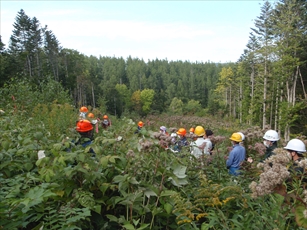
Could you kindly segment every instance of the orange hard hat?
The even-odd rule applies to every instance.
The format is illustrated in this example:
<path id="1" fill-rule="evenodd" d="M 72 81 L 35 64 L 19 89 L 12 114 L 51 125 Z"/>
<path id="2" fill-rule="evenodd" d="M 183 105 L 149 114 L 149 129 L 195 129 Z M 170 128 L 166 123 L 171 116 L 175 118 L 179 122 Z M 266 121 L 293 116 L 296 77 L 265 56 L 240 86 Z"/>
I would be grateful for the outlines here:
<path id="1" fill-rule="evenodd" d="M 194 133 L 195 130 L 192 126 L 192 129 L 191 127 L 189 131 L 193 133 Z"/>
<path id="2" fill-rule="evenodd" d="M 108 119 L 108 117 L 109 116 L 105 115 L 104 114 L 103 119 Z"/>
<path id="3" fill-rule="evenodd" d="M 88 116 L 90 118 L 94 118 L 95 117 L 93 113 L 89 113 Z"/>
<path id="4" fill-rule="evenodd" d="M 76 130 L 79 132 L 85 132 L 89 131 L 93 129 L 93 127 L 90 121 L 86 120 L 81 120 L 77 122 L 77 125 Z"/>
<path id="5" fill-rule="evenodd" d="M 178 135 L 185 136 L 186 134 L 186 130 L 184 128 L 180 128 L 177 132 Z"/>
<path id="6" fill-rule="evenodd" d="M 82 112 L 88 112 L 88 111 L 87 107 L 83 106 L 82 106 L 79 111 Z"/>
<path id="7" fill-rule="evenodd" d="M 138 124 L 139 127 L 143 127 L 144 123 L 141 121 L 139 121 Z"/>

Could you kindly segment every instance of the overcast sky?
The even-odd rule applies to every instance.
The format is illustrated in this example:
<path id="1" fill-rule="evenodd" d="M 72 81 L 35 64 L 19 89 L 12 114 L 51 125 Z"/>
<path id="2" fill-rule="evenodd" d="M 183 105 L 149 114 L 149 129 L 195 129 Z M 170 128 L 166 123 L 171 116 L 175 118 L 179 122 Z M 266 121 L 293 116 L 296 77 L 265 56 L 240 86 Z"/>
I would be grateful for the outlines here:
<path id="1" fill-rule="evenodd" d="M 155 59 L 180 60 L 194 62 L 236 62 L 246 47 L 251 29 L 254 25 L 254 20 L 260 15 L 260 11 L 263 1 L 256 0 L 192 1 L 160 1 L 156 0 L 148 1 L 56 1 L 24 1 L 0 0 L 1 8 L 1 28 L 0 33 L 4 44 L 8 45 L 17 13 L 22 8 L 30 18 L 36 17 L 43 26 L 47 25 L 53 32 L 60 42 L 62 47 L 77 50 L 84 55 L 122 57 L 126 59 L 129 55 L 134 58 L 139 58 L 145 61 Z"/>

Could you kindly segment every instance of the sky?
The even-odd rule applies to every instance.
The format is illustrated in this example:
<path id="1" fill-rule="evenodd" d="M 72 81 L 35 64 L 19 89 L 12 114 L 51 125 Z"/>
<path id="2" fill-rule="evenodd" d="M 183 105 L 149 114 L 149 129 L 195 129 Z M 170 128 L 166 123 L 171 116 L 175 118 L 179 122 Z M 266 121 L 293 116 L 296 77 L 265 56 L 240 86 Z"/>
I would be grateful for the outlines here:
<path id="1" fill-rule="evenodd" d="M 2 42 L 8 46 L 14 23 L 18 12 L 23 9 L 30 18 L 36 17 L 44 28 L 46 24 L 60 42 L 62 47 L 76 50 L 85 55 L 116 57 L 121 57 L 125 59 L 129 56 L 147 61 L 155 59 L 173 61 L 205 62 L 209 61 L 218 63 L 235 62 L 239 59 L 244 50 L 249 39 L 250 28 L 254 28 L 254 20 L 260 16 L 261 6 L 265 3 L 261 0 L 228 0 L 168 1 L 157 0 L 145 1 L 140 0 L 136 1 L 108 1 L 104 0 L 88 1 L 64 1 L 56 0 L 50 1 L 0 0 L 1 18 L 0 34 L 2 38 Z"/>

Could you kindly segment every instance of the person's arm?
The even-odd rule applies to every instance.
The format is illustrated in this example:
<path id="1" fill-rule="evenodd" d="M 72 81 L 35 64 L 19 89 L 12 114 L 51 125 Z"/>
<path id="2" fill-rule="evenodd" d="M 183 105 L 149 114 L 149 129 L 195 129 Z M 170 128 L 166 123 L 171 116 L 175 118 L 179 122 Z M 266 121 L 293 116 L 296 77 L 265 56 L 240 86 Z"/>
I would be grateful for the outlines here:
<path id="1" fill-rule="evenodd" d="M 206 154 L 210 154 L 210 151 L 212 147 L 212 143 L 210 142 L 205 142 L 206 144 L 204 149 L 204 153 Z"/>
<path id="2" fill-rule="evenodd" d="M 229 156 L 226 162 L 226 165 L 228 169 L 232 164 L 234 159 L 234 155 L 232 150 L 229 154 Z"/>

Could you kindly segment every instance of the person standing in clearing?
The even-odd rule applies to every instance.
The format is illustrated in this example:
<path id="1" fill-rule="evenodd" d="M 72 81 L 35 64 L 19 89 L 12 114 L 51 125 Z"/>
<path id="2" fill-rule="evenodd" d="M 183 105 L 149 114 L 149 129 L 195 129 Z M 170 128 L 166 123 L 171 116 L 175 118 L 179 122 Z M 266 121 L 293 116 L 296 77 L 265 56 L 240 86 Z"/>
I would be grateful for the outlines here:
<path id="1" fill-rule="evenodd" d="M 194 141 L 190 144 L 191 146 L 191 154 L 197 158 L 199 158 L 203 157 L 204 151 L 204 150 L 206 143 L 205 139 L 203 138 L 205 134 L 205 131 L 203 127 L 201 126 L 197 126 L 194 131 L 194 134 L 197 136 Z"/>
<path id="2" fill-rule="evenodd" d="M 263 143 L 266 148 L 265 154 L 263 159 L 259 162 L 262 162 L 269 158 L 270 157 L 275 154 L 274 151 L 277 147 L 277 141 L 279 140 L 279 136 L 277 132 L 278 131 L 272 130 L 267 130 L 263 137 Z M 248 157 L 247 161 L 251 163 L 253 163 L 254 160 L 250 157 Z"/>
<path id="3" fill-rule="evenodd" d="M 233 146 L 232 150 L 230 152 L 228 157 L 226 161 L 226 166 L 229 171 L 229 174 L 234 176 L 238 176 L 240 174 L 239 171 L 242 163 L 244 162 L 246 153 L 245 152 L 245 148 L 243 147 L 239 144 L 242 140 L 242 138 L 240 134 L 238 133 L 233 133 L 229 139 L 230 139 Z"/>

